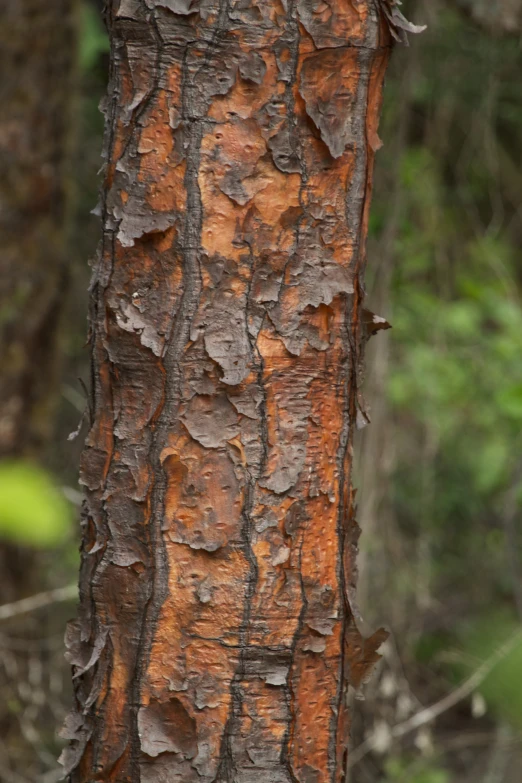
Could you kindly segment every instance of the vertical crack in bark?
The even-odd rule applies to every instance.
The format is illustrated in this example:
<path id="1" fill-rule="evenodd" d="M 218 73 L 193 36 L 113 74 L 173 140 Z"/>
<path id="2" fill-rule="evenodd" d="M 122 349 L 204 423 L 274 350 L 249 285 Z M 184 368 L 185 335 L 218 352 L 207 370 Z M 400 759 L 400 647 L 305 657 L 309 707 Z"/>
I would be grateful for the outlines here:
<path id="1" fill-rule="evenodd" d="M 252 609 L 251 604 L 258 580 L 258 568 L 251 541 L 253 526 L 251 517 L 255 487 L 255 481 L 250 477 L 243 515 L 242 535 L 245 555 L 249 565 L 245 595 L 244 613 L 238 636 L 239 640 L 239 663 L 231 683 L 231 700 L 230 713 L 224 729 L 222 747 L 221 745 L 222 757 L 214 783 L 229 783 L 235 770 L 234 756 L 231 741 L 239 722 L 243 702 L 241 684 L 245 675 L 245 666 L 250 645 L 249 630 Z"/>
<path id="2" fill-rule="evenodd" d="M 179 375 L 176 371 L 179 356 L 183 348 L 182 338 L 184 317 L 190 319 L 197 306 L 198 288 L 197 256 L 189 252 L 188 243 L 183 266 L 183 293 L 178 311 L 172 314 L 173 327 L 164 356 L 165 383 L 163 393 L 162 408 L 153 427 L 150 461 L 154 468 L 154 479 L 149 494 L 148 545 L 152 556 L 149 570 L 150 574 L 146 600 L 138 639 L 135 672 L 132 681 L 132 694 L 130 700 L 132 707 L 131 748 L 132 764 L 138 770 L 141 751 L 138 723 L 143 678 L 149 661 L 154 631 L 158 616 L 168 591 L 168 563 L 161 530 L 166 484 L 160 461 L 161 449 L 172 413 L 167 403 L 175 400 L 179 395 Z M 151 24 L 156 45 L 156 50 L 153 68 L 153 83 L 146 99 L 132 111 L 127 142 L 120 156 L 121 160 L 128 150 L 140 118 L 145 116 L 159 90 L 162 67 L 163 44 L 154 13 L 151 16 Z M 188 161 L 186 183 L 187 192 L 193 188 L 192 178 L 197 176 L 197 148 L 191 146 Z M 200 223 L 201 207 L 198 215 L 196 195 L 194 211 L 187 211 L 185 226 L 186 237 L 198 231 L 198 216 Z"/>
<path id="3" fill-rule="evenodd" d="M 291 139 L 295 144 L 299 164 L 301 180 L 299 191 L 299 202 L 304 217 L 297 220 L 295 228 L 295 244 L 296 250 L 299 244 L 301 225 L 307 210 L 304 195 L 306 190 L 308 177 L 302 140 L 295 111 L 295 103 L 294 90 L 298 80 L 299 66 L 299 53 L 301 37 L 297 15 L 297 7 L 296 0 L 288 0 L 287 27 L 290 33 L 291 77 L 286 86 L 285 95 L 285 101 L 292 131 Z M 303 537 L 300 538 L 298 559 L 299 579 L 301 598 L 301 608 L 296 629 L 292 640 L 290 664 L 285 686 L 285 692 L 288 708 L 288 722 L 283 740 L 281 752 L 281 762 L 285 766 L 291 783 L 300 783 L 294 772 L 291 759 L 290 744 L 294 730 L 296 701 L 293 690 L 292 681 L 296 649 L 303 629 L 308 603 L 302 573 L 302 555 Z"/>
<path id="4" fill-rule="evenodd" d="M 351 608 L 347 603 L 344 591 L 344 587 L 347 576 L 345 572 L 344 555 L 346 547 L 347 497 L 351 479 L 351 468 L 348 458 L 348 452 L 352 435 L 353 409 L 353 400 L 351 389 L 354 370 L 354 347 L 349 327 L 350 309 L 349 304 L 345 301 L 345 314 L 344 343 L 345 353 L 343 430 L 341 436 L 337 460 L 340 477 L 339 493 L 340 499 L 338 514 L 337 534 L 339 542 L 338 565 L 339 582 L 343 590 L 341 606 L 341 616 L 344 629 L 351 618 Z M 333 728 L 330 739 L 330 753 L 334 760 L 333 766 L 332 781 L 336 782 L 339 760 L 339 742 L 346 742 L 347 738 L 339 736 L 343 706 L 343 701 L 346 697 L 347 693 L 348 674 L 345 670 L 345 642 L 343 633 L 338 683 L 337 698 L 337 714 L 332 716 Z"/>
<path id="5" fill-rule="evenodd" d="M 162 527 L 165 510 L 166 479 L 161 463 L 161 452 L 165 446 L 170 425 L 176 416 L 179 407 L 181 375 L 180 360 L 189 338 L 193 320 L 197 311 L 201 292 L 200 252 L 203 210 L 198 179 L 200 167 L 200 153 L 205 116 L 194 116 L 194 100 L 195 80 L 189 69 L 190 43 L 185 46 L 181 76 L 181 119 L 188 131 L 188 143 L 186 147 L 186 171 L 184 181 L 187 197 L 183 242 L 183 292 L 177 313 L 173 314 L 173 327 L 164 357 L 165 378 L 164 403 L 157 425 L 152 452 L 152 463 L 155 467 L 155 482 L 151 493 L 150 542 L 155 559 L 151 597 L 147 605 L 142 629 L 134 696 L 135 729 L 134 734 L 134 753 L 136 766 L 141 752 L 137 721 L 144 675 L 149 662 L 155 629 L 161 608 L 168 594 L 168 561 L 163 538 Z M 205 60 L 199 70 L 203 71 L 225 27 L 227 10 L 230 0 L 221 0 L 220 14 Z M 161 36 L 157 33 L 161 45 Z"/>
<path id="6" fill-rule="evenodd" d="M 293 665 L 297 647 L 303 629 L 308 606 L 308 602 L 302 574 L 302 559 L 303 537 L 302 535 L 299 544 L 298 566 L 299 572 L 299 582 L 301 598 L 301 608 L 295 633 L 292 641 L 291 654 L 291 659 L 285 689 L 289 712 L 289 718 L 283 744 L 281 759 L 287 770 L 291 783 L 300 783 L 294 772 L 291 759 L 290 744 L 294 727 L 296 698 L 292 684 Z"/>
<path id="7" fill-rule="evenodd" d="M 342 588 L 341 615 L 343 627 L 354 620 L 351 608 L 346 599 L 344 589 L 347 577 L 345 572 L 344 555 L 347 544 L 346 524 L 349 520 L 347 504 L 348 490 L 351 484 L 351 464 L 349 452 L 353 439 L 353 428 L 356 418 L 354 388 L 357 384 L 357 367 L 358 347 L 352 331 L 352 325 L 357 322 L 360 293 L 357 289 L 350 305 L 346 299 L 343 335 L 345 355 L 345 370 L 343 426 L 337 459 L 340 478 L 339 491 L 340 498 L 338 514 L 338 579 Z M 363 48 L 359 54 L 360 76 L 357 91 L 357 118 L 361 123 L 355 135 L 355 145 L 358 151 L 353 177 L 346 199 L 347 224 L 351 228 L 355 246 L 351 265 L 357 269 L 361 261 L 361 229 L 367 190 L 366 115 L 370 66 L 373 54 Z M 344 769 L 339 771 L 339 763 L 344 763 L 345 754 L 339 754 L 339 743 L 346 742 L 347 737 L 339 737 L 344 698 L 346 699 L 349 674 L 346 670 L 345 640 L 343 634 L 338 681 L 336 714 L 332 715 L 332 725 L 329 747 L 330 761 L 332 768 L 332 783 L 336 781 L 339 772 L 344 777 Z"/>

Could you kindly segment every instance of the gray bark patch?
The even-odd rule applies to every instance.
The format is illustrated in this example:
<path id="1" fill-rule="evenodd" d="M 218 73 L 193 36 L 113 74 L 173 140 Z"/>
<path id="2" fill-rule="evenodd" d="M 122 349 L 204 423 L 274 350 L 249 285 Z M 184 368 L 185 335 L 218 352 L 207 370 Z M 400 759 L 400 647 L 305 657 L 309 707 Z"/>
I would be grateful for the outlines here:
<path id="1" fill-rule="evenodd" d="M 239 417 L 234 408 L 225 395 L 210 396 L 204 395 L 195 395 L 188 404 L 180 418 L 191 436 L 193 438 L 206 448 L 219 448 L 239 434 Z"/>
<path id="2" fill-rule="evenodd" d="M 352 128 L 356 113 L 356 96 L 350 89 L 350 74 L 346 72 L 345 51 L 333 49 L 321 52 L 308 57 L 303 64 L 300 80 L 300 92 L 305 102 L 307 112 L 318 129 L 333 158 L 339 158 L 344 152 L 347 146 L 355 142 L 355 134 Z"/>
<path id="3" fill-rule="evenodd" d="M 197 13 L 199 4 L 198 0 L 146 0 L 146 3 L 149 8 L 160 7 L 165 8 L 179 15 L 187 15 Z"/>
<path id="4" fill-rule="evenodd" d="M 189 714 L 179 699 L 172 698 L 168 701 L 162 702 L 152 699 L 148 706 L 139 708 L 138 717 L 138 729 L 142 751 L 148 756 L 155 757 L 166 752 L 178 753 L 189 760 L 197 755 L 197 740 L 196 721 Z"/>

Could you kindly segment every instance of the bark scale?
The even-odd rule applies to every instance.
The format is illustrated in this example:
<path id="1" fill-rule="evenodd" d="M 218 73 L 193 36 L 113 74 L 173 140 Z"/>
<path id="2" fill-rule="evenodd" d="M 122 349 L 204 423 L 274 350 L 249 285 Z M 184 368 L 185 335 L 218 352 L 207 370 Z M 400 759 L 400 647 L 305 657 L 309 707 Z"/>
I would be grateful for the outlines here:
<path id="1" fill-rule="evenodd" d="M 365 642 L 356 628 L 353 600 L 358 529 L 354 518 L 351 486 L 352 434 L 357 418 L 365 419 L 359 387 L 364 342 L 382 323 L 362 310 L 364 251 L 382 84 L 393 33 L 392 4 L 361 0 L 123 0 L 110 4 L 107 19 L 112 41 L 111 76 L 107 106 L 106 173 L 102 206 L 103 238 L 91 288 L 92 400 L 93 419 L 83 455 L 81 478 L 85 491 L 79 618 L 68 627 L 67 642 L 77 699 L 63 732 L 72 742 L 62 758 L 72 781 L 113 781 L 133 783 L 321 783 L 343 780 L 349 725 L 347 690 L 360 687 L 377 659 L 383 631 Z"/>

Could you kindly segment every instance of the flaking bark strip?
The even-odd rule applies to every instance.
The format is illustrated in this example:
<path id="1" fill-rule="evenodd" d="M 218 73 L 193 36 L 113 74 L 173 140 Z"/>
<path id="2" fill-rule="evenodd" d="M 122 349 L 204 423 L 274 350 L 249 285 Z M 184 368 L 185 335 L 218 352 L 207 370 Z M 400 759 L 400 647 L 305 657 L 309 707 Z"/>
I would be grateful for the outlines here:
<path id="1" fill-rule="evenodd" d="M 106 11 L 112 46 L 102 205 L 103 238 L 91 290 L 92 404 L 94 416 L 83 455 L 81 480 L 85 487 L 79 620 L 69 628 L 69 657 L 74 669 L 75 705 L 64 730 L 71 743 L 63 758 L 72 783 L 174 783 L 341 783 L 348 737 L 347 688 L 360 688 L 377 659 L 382 633 L 365 642 L 356 628 L 354 596 L 357 530 L 351 498 L 352 445 L 365 340 L 385 324 L 362 311 L 365 244 L 382 83 L 392 41 L 390 25 L 403 30 L 395 9 L 373 0 L 113 0 Z"/>

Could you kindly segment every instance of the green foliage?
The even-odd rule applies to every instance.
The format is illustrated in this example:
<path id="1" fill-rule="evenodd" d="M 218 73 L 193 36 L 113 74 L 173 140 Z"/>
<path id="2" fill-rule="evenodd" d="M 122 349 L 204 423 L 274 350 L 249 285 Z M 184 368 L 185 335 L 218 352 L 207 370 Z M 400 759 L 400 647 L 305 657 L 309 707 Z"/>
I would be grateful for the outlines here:
<path id="1" fill-rule="evenodd" d="M 520 261 L 522 176 L 518 162 L 522 137 L 522 51 L 516 38 L 494 38 L 443 2 L 408 5 L 430 28 L 408 51 L 395 50 L 387 85 L 381 135 L 386 144 L 378 156 L 369 248 L 369 307 L 388 319 L 394 329 L 385 335 L 390 352 L 385 365 L 389 418 L 384 424 L 382 465 L 376 476 L 390 488 L 380 505 L 377 532 L 365 565 L 373 606 L 378 606 L 376 624 L 392 617 L 408 680 L 423 704 L 431 704 L 467 679 L 514 632 L 514 570 L 510 562 L 513 547 L 522 553 L 522 275 Z M 520 643 L 488 675 L 479 689 L 488 707 L 485 717 L 473 716 L 468 700 L 460 703 L 433 725 L 433 741 L 441 762 L 404 757 L 398 742 L 381 783 L 453 783 L 461 778 L 455 758 L 469 765 L 469 756 L 449 748 L 448 735 L 477 731 L 495 735 L 495 722 L 522 729 L 522 647 Z M 507 541 L 507 524 L 516 529 Z"/>
<path id="2" fill-rule="evenodd" d="M 417 759 L 413 761 L 402 757 L 400 758 L 392 758 L 387 761 L 385 765 L 386 776 L 381 783 L 449 783 L 450 779 L 448 772 L 433 765 L 433 761 L 429 759 Z"/>
<path id="3" fill-rule="evenodd" d="M 58 545 L 65 540 L 70 529 L 71 514 L 68 504 L 46 471 L 30 463 L 18 461 L 0 463 L 0 538 L 19 544 L 37 547 L 50 547 Z"/>
<path id="4" fill-rule="evenodd" d="M 90 70 L 97 62 L 100 55 L 109 51 L 109 41 L 108 36 L 102 24 L 99 13 L 91 2 L 84 1 L 80 3 L 79 13 L 80 17 L 79 22 L 80 37 L 79 42 L 79 62 L 80 68 L 84 71 Z"/>
<path id="5" fill-rule="evenodd" d="M 496 665 L 480 686 L 479 690 L 489 707 L 504 721 L 509 721 L 522 730 L 522 637 L 516 644 Z M 461 672 L 468 677 L 477 666 L 477 662 L 487 661 L 512 638 L 520 627 L 514 618 L 505 612 L 498 611 L 478 620 L 467 633 L 462 646 L 466 653 L 466 660 L 470 662 L 467 667 L 461 666 Z"/>
<path id="6" fill-rule="evenodd" d="M 505 75 L 517 73 L 522 58 L 509 41 L 497 42 L 471 33 L 460 17 L 449 11 L 439 23 L 444 36 L 432 33 L 427 47 L 417 51 L 422 60 L 411 93 L 411 114 L 421 128 L 387 164 L 397 172 L 388 184 L 401 194 L 393 252 L 395 263 L 391 292 L 391 312 L 382 313 L 392 321 L 389 396 L 394 423 L 397 458 L 393 478 L 395 509 L 402 531 L 409 536 L 429 535 L 434 558 L 432 591 L 466 590 L 472 603 L 504 597 L 509 589 L 501 540 L 491 549 L 491 533 L 500 526 L 507 492 L 516 484 L 522 500 L 520 457 L 522 435 L 522 299 L 518 268 L 522 179 L 512 163 L 519 143 L 522 114 L 517 107 L 520 101 Z M 371 227 L 377 240 L 385 229 L 390 200 L 382 186 L 376 188 L 375 217 Z M 487 552 L 483 584 L 473 586 L 473 596 L 461 576 L 479 552 Z M 393 87 L 387 93 L 384 121 L 391 135 L 401 102 Z M 457 51 L 448 43 L 456 30 L 462 45 Z M 468 63 L 473 61 L 474 78 L 470 80 Z M 437 69 L 429 66 L 444 54 Z M 479 121 L 470 116 L 470 105 Z"/>

